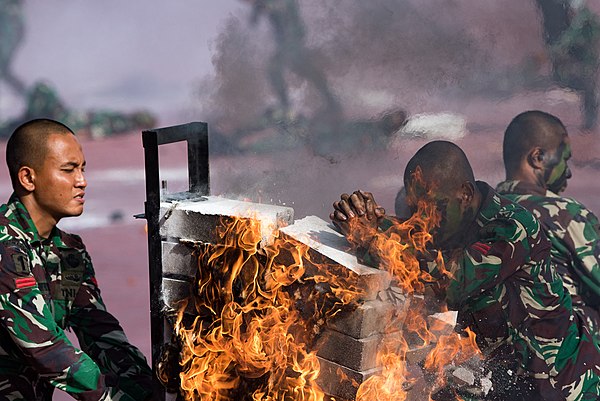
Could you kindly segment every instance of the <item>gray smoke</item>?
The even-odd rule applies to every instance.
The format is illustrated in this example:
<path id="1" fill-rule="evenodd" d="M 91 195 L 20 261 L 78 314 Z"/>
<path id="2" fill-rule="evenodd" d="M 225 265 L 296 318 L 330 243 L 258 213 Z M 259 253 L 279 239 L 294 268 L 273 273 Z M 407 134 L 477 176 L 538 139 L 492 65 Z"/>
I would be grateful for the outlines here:
<path id="1" fill-rule="evenodd" d="M 214 188 L 220 192 L 266 202 L 294 204 L 299 218 L 306 213 L 326 217 L 331 203 L 339 193 L 373 185 L 369 177 L 347 179 L 349 169 L 360 165 L 367 170 L 381 157 L 360 141 L 344 146 L 344 134 L 356 126 L 367 126 L 388 110 L 402 109 L 412 114 L 453 110 L 461 99 L 472 96 L 500 97 L 528 84 L 528 74 L 535 75 L 545 68 L 544 51 L 537 11 L 534 3 L 515 0 L 474 2 L 466 0 L 439 1 L 431 0 L 373 0 L 369 1 L 327 0 L 299 0 L 299 7 L 306 34 L 304 45 L 310 52 L 311 63 L 324 74 L 343 111 L 343 121 L 328 143 L 319 119 L 323 117 L 324 103 L 322 93 L 316 90 L 313 79 L 299 76 L 287 69 L 285 80 L 296 125 L 279 126 L 265 116 L 278 102 L 266 73 L 276 45 L 268 17 L 255 26 L 250 25 L 251 4 L 238 15 L 231 15 L 215 43 L 213 58 L 215 75 L 204 80 L 199 90 L 200 118 L 209 122 L 213 135 L 212 149 L 215 153 L 242 152 L 247 159 L 227 166 L 225 172 L 216 173 Z M 391 187 L 400 185 L 401 169 L 395 167 L 394 176 L 385 180 Z M 309 196 L 298 188 L 311 188 Z M 389 201 L 392 205 L 394 190 Z"/>

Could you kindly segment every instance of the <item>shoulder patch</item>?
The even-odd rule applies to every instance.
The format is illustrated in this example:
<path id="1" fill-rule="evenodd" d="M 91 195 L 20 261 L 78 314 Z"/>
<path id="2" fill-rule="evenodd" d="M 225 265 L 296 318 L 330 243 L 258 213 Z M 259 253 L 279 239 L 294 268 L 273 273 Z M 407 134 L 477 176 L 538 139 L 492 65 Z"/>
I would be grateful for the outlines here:
<path id="1" fill-rule="evenodd" d="M 10 240 L 0 243 L 0 262 L 3 263 L 4 268 L 19 276 L 27 276 L 31 274 L 30 267 L 30 261 L 27 252 L 23 249 L 23 245 L 18 241 Z"/>
<path id="2" fill-rule="evenodd" d="M 12 254 L 12 259 L 15 267 L 15 271 L 17 275 L 26 275 L 30 274 L 29 265 L 29 260 L 27 255 L 22 253 L 16 253 Z"/>
<path id="3" fill-rule="evenodd" d="M 471 249 L 472 249 L 486 256 L 491 248 L 491 246 L 482 242 L 477 242 L 471 245 Z"/>

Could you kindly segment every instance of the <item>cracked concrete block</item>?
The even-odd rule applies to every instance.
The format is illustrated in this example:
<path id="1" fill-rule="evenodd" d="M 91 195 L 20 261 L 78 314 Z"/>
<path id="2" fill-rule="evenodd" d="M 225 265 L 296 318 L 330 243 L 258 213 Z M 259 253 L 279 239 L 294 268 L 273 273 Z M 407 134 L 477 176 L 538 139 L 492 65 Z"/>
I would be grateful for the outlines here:
<path id="1" fill-rule="evenodd" d="M 179 310 L 183 301 L 188 300 L 192 291 L 193 281 L 190 281 L 172 278 L 163 277 L 162 282 L 162 298 L 164 305 L 172 310 Z M 186 308 L 186 312 L 193 313 L 193 306 L 189 303 Z"/>
<path id="2" fill-rule="evenodd" d="M 317 383 L 326 394 L 334 397 L 336 401 L 343 400 L 354 400 L 359 387 L 367 378 L 381 370 L 380 368 L 375 368 L 363 371 L 357 371 L 320 357 L 318 357 L 320 365 L 320 372 Z"/>
<path id="3" fill-rule="evenodd" d="M 437 338 L 448 335 L 452 334 L 456 325 L 457 317 L 457 311 L 447 311 L 433 314 L 428 316 L 427 319 L 429 329 Z"/>
<path id="4" fill-rule="evenodd" d="M 363 292 L 362 300 L 373 300 L 377 298 L 378 292 L 388 288 L 392 279 L 388 272 L 363 265 L 357 260 L 356 256 L 350 253 L 350 245 L 344 236 L 333 229 L 329 223 L 315 216 L 309 216 L 295 222 L 294 224 L 280 229 L 283 238 L 287 237 L 309 246 L 309 258 L 315 264 L 324 264 L 334 271 L 340 268 L 353 276 L 353 280 Z"/>
<path id="5" fill-rule="evenodd" d="M 183 244 L 172 242 L 162 241 L 162 269 L 163 275 L 178 275 L 188 277 L 195 277 L 198 267 L 196 258 L 194 258 L 192 252 L 193 252 L 192 248 Z"/>
<path id="6" fill-rule="evenodd" d="M 203 196 L 198 198 L 175 201 L 161 202 L 159 218 L 160 234 L 163 238 L 172 239 L 172 238 L 211 243 L 218 243 L 219 239 L 215 229 L 218 225 L 222 217 L 229 218 L 233 217 L 258 220 L 261 224 L 262 245 L 272 244 L 274 231 L 293 222 L 293 208 L 233 200 L 214 196 Z"/>

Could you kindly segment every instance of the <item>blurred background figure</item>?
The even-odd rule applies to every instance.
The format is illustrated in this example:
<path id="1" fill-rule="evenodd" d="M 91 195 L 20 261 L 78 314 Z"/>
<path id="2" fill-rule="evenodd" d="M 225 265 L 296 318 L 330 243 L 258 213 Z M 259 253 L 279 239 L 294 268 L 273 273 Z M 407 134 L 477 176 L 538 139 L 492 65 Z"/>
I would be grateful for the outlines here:
<path id="1" fill-rule="evenodd" d="M 291 107 L 288 90 L 285 80 L 286 69 L 310 82 L 320 94 L 325 104 L 325 113 L 336 115 L 340 113 L 340 108 L 333 94 L 330 89 L 325 75 L 315 63 L 313 51 L 305 46 L 305 29 L 296 0 L 249 0 L 253 7 L 251 18 L 251 22 L 254 26 L 263 14 L 269 18 L 275 44 L 275 49 L 268 64 L 267 72 L 270 83 L 279 103 L 274 116 L 283 120 L 290 118 Z"/>
<path id="2" fill-rule="evenodd" d="M 586 7 L 585 0 L 536 0 L 537 5 L 541 11 L 544 35 L 544 39 L 551 64 L 553 80 L 558 84 L 578 91 L 582 99 L 583 125 L 584 129 L 592 129 L 597 125 L 598 105 L 597 85 L 598 81 L 600 32 L 600 18 Z"/>
<path id="3" fill-rule="evenodd" d="M 22 0 L 0 0 L 0 80 L 6 83 L 18 96 L 25 96 L 25 85 L 13 72 L 11 66 L 14 55 L 21 43 L 24 35 L 24 19 L 22 9 Z"/>

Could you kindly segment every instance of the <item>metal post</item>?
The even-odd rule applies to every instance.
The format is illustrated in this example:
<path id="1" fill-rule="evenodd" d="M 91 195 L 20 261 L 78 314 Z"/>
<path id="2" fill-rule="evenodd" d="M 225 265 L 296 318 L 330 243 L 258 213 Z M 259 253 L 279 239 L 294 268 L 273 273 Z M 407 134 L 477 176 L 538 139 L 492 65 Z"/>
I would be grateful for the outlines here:
<path id="1" fill-rule="evenodd" d="M 161 197 L 160 184 L 160 172 L 158 146 L 183 141 L 187 141 L 189 191 L 201 195 L 208 195 L 210 190 L 209 179 L 209 171 L 208 128 L 206 123 L 193 122 L 187 124 L 143 131 L 142 140 L 144 149 L 146 190 L 145 213 L 148 229 L 148 244 L 150 295 L 151 337 L 152 351 L 152 364 L 155 392 L 159 401 L 165 401 L 165 390 L 157 379 L 156 366 L 160 356 L 161 348 L 165 341 L 165 319 L 162 314 L 164 306 L 162 299 L 162 239 L 160 235 L 159 217 Z"/>

